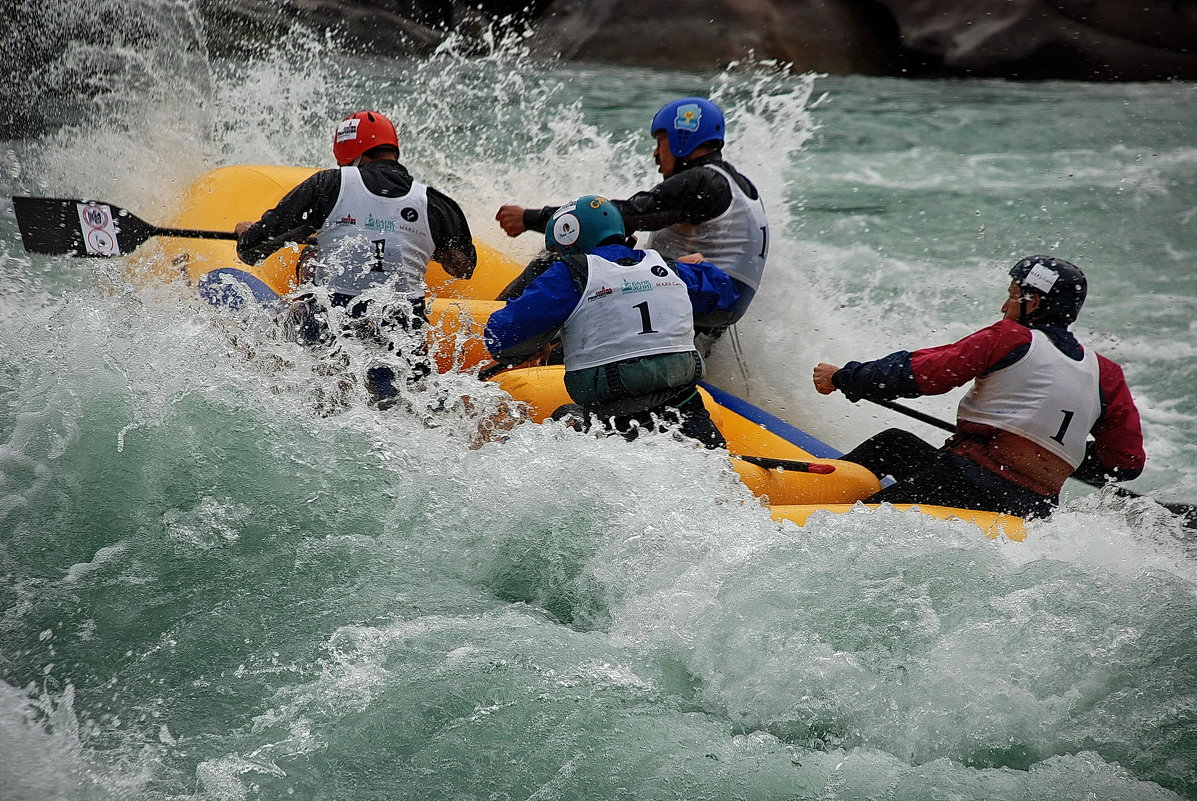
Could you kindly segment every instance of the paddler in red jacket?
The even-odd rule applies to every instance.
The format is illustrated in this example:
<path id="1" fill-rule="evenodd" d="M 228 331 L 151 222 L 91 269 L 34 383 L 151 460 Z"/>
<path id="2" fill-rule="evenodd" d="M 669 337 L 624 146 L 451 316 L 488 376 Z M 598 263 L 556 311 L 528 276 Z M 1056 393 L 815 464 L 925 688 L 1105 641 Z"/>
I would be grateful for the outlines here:
<path id="1" fill-rule="evenodd" d="M 1076 319 L 1085 299 L 1088 285 L 1082 270 L 1065 260 L 1033 255 L 1015 264 L 1001 320 L 952 344 L 914 351 L 899 351 L 872 362 L 850 362 L 842 367 L 820 362 L 813 370 L 814 387 L 823 395 L 840 390 L 852 401 L 942 394 L 973 381 L 973 386 L 958 405 L 956 432 L 939 449 L 904 430 L 891 429 L 874 436 L 842 458 L 863 465 L 880 476 L 892 475 L 896 483 L 867 498 L 867 502 L 922 503 L 1004 512 L 1026 517 L 1047 517 L 1057 505 L 1062 484 L 1070 475 L 1096 485 L 1139 477 L 1145 463 L 1140 417 L 1119 365 L 1082 345 L 1067 328 Z"/>

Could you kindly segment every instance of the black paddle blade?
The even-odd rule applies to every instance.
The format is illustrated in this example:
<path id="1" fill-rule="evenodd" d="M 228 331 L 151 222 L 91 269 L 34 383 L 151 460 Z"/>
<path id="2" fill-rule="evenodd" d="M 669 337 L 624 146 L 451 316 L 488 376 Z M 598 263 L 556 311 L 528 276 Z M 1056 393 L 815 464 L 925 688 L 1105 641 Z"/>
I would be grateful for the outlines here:
<path id="1" fill-rule="evenodd" d="M 1197 529 L 1197 506 L 1181 503 L 1173 503 L 1161 501 L 1155 501 L 1160 505 L 1178 517 L 1179 517 L 1183 525 L 1188 528 Z"/>
<path id="2" fill-rule="evenodd" d="M 836 471 L 835 465 L 828 464 L 750 455 L 733 455 L 733 458 L 768 469 L 775 469 L 822 474 L 829 474 Z"/>
<path id="3" fill-rule="evenodd" d="M 143 221 L 121 208 L 97 201 L 28 197 L 12 197 L 23 246 L 32 253 L 86 257 L 111 257 L 125 255 L 133 251 L 157 231 L 155 227 Z"/>

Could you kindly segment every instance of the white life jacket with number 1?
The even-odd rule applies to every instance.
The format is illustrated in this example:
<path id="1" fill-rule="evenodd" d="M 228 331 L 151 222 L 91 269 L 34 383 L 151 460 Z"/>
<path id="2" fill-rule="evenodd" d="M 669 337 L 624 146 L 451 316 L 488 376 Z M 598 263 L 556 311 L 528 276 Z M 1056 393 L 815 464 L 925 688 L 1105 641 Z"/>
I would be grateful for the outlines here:
<path id="1" fill-rule="evenodd" d="M 413 181 L 409 192 L 402 197 L 390 198 L 373 194 L 366 188 L 358 167 L 342 167 L 339 195 L 322 228 L 317 233 L 318 258 L 316 280 L 326 283 L 330 292 L 354 296 L 374 287 L 388 285 L 400 296 L 413 300 L 424 297 L 426 268 L 435 248 L 428 217 L 427 185 Z"/>
<path id="2" fill-rule="evenodd" d="M 563 325 L 562 340 L 566 371 L 576 371 L 637 357 L 694 350 L 693 309 L 686 284 L 665 262 L 660 254 L 648 249 L 640 263 L 626 266 L 592 255 L 586 256 L 588 270 L 587 283 L 578 304 Z"/>
<path id="3" fill-rule="evenodd" d="M 962 399 L 958 407 L 958 420 L 990 426 L 1019 435 L 1064 460 L 1075 470 L 1084 459 L 1088 435 L 1101 414 L 1099 365 L 1095 353 L 1084 347 L 1084 357 L 1078 362 L 1061 352 L 1042 331 L 1032 330 L 1032 342 L 1025 356 L 1014 364 L 976 379 L 972 388 Z"/>

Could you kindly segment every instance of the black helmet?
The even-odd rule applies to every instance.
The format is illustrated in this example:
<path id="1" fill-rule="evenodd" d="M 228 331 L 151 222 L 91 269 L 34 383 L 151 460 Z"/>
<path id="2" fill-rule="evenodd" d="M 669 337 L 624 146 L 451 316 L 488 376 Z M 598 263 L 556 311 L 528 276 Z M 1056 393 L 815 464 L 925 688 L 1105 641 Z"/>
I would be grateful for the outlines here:
<path id="1" fill-rule="evenodd" d="M 1030 256 L 1019 261 L 1012 267 L 1009 273 L 1020 287 L 1036 292 L 1042 299 L 1038 308 L 1025 319 L 1019 321 L 1029 324 L 1038 323 L 1066 327 L 1076 320 L 1087 294 L 1087 281 L 1081 269 L 1065 260 L 1044 256 Z"/>

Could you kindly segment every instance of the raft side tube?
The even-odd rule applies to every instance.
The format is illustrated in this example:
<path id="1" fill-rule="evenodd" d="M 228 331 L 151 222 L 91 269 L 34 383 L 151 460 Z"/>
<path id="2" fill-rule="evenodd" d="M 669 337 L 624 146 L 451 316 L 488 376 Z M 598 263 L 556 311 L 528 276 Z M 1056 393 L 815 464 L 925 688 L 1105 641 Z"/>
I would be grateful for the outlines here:
<path id="1" fill-rule="evenodd" d="M 258 220 L 264 212 L 274 207 L 287 192 L 320 169 L 312 167 L 294 167 L 271 165 L 233 165 L 210 170 L 192 183 L 179 204 L 179 212 L 167 222 L 156 224 L 180 228 L 232 231 L 238 222 Z M 237 258 L 235 241 L 229 240 L 206 240 L 176 237 L 154 237 L 140 249 L 136 258 L 130 261 L 129 278 L 136 283 L 172 281 L 183 273 L 191 286 L 199 286 L 208 273 L 224 268 L 239 269 L 259 280 L 281 297 L 296 287 L 298 258 L 305 248 L 302 244 L 285 247 L 256 265 L 246 265 Z M 430 262 L 426 276 L 430 296 L 444 298 L 491 300 L 512 280 L 522 272 L 523 266 L 493 247 L 474 239 L 479 264 L 470 280 L 450 277 L 437 262 Z"/>
<path id="2" fill-rule="evenodd" d="M 826 474 L 770 469 L 734 459 L 730 464 L 753 494 L 772 503 L 787 504 L 849 503 L 867 497 L 881 488 L 877 477 L 860 465 L 837 460 L 816 459 L 836 467 L 834 472 Z M 539 423 L 549 418 L 557 408 L 573 402 L 564 386 L 564 367 L 560 365 L 514 369 L 500 374 L 492 379 L 514 398 L 527 404 L 532 420 Z M 699 391 L 714 423 L 729 441 L 729 452 L 735 454 L 742 443 L 752 443 L 761 449 L 750 455 L 766 455 L 802 461 L 816 460 L 814 456 L 771 432 L 761 429 L 745 417 L 717 403 L 706 389 L 700 387 Z M 758 429 L 756 436 L 752 436 L 751 428 Z"/>

